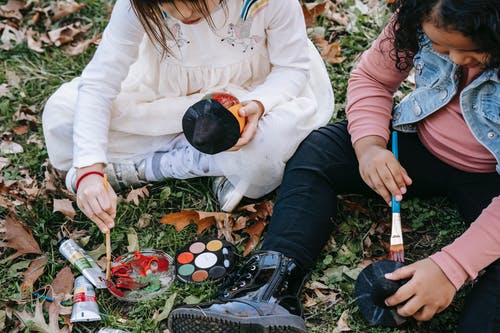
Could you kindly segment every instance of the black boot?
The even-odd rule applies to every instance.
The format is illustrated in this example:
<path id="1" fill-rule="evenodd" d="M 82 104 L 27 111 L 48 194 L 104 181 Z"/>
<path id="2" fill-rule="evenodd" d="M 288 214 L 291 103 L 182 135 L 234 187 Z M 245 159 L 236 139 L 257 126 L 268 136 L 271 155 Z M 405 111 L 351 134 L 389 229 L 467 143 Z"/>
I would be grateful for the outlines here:
<path id="1" fill-rule="evenodd" d="M 222 296 L 219 301 L 200 304 L 192 306 L 182 306 L 172 311 L 169 317 L 168 324 L 171 333 L 240 333 L 244 332 L 253 333 L 297 333 L 306 332 L 305 322 L 302 318 L 302 310 L 299 295 L 308 274 L 294 261 L 278 252 L 266 251 L 255 254 L 235 275 L 230 286 L 222 290 Z"/>

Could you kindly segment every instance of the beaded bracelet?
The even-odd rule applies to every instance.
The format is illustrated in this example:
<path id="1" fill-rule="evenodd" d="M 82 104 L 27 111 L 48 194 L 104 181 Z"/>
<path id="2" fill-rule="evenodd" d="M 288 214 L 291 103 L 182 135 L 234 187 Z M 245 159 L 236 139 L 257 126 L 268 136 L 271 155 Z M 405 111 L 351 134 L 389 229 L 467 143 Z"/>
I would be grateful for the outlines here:
<path id="1" fill-rule="evenodd" d="M 79 176 L 76 182 L 75 189 L 77 193 L 78 189 L 78 188 L 81 181 L 86 177 L 90 175 L 96 174 L 97 175 L 101 175 L 99 176 L 104 177 L 104 173 L 99 171 L 88 171 Z"/>

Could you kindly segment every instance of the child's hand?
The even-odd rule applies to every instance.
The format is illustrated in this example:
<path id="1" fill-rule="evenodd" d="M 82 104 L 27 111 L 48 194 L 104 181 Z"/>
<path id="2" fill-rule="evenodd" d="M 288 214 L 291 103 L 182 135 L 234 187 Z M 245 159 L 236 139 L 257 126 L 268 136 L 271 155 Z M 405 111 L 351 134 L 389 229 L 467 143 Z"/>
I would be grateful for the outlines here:
<path id="1" fill-rule="evenodd" d="M 395 197 L 396 201 L 402 201 L 402 195 L 406 193 L 406 189 L 407 185 L 411 185 L 412 181 L 405 170 L 390 151 L 386 148 L 386 144 L 383 138 L 376 136 L 368 136 L 357 141 L 354 146 L 358 158 L 360 174 L 365 183 L 377 193 L 390 205 L 391 201 L 391 194 Z"/>
<path id="2" fill-rule="evenodd" d="M 386 279 L 397 280 L 411 278 L 408 282 L 398 289 L 396 293 L 385 300 L 386 305 L 391 306 L 399 305 L 397 309 L 397 313 L 402 316 L 412 316 L 416 319 L 422 321 L 430 320 L 436 314 L 447 308 L 452 301 L 456 293 L 456 289 L 437 264 L 429 258 L 427 258 L 401 268 L 391 273 L 385 275 Z"/>
<path id="3" fill-rule="evenodd" d="M 258 101 L 245 101 L 240 104 L 244 105 L 239 109 L 239 113 L 242 117 L 246 117 L 247 119 L 245 127 L 239 139 L 235 145 L 227 151 L 233 151 L 238 150 L 242 147 L 250 142 L 253 138 L 256 132 L 258 124 L 260 118 L 264 112 L 264 106 Z"/>
<path id="4" fill-rule="evenodd" d="M 107 186 L 107 190 L 105 187 L 103 178 L 99 175 L 90 175 L 82 179 L 78 187 L 77 196 L 77 204 L 81 211 L 91 220 L 95 223 L 103 233 L 107 233 L 110 229 L 114 227 L 114 219 L 116 215 L 117 197 L 111 186 Z"/>

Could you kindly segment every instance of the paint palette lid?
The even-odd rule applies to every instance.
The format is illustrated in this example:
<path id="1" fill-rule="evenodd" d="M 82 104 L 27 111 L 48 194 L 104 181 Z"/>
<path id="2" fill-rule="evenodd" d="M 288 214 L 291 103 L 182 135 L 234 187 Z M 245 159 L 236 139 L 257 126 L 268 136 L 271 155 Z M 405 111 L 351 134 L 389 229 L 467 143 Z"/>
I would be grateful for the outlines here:
<path id="1" fill-rule="evenodd" d="M 175 278 L 174 259 L 163 251 L 152 249 L 142 249 L 118 257 L 111 263 L 111 279 L 106 281 L 107 288 L 114 296 L 123 301 L 137 302 L 149 300 L 161 294 L 167 290 Z"/>
<path id="2" fill-rule="evenodd" d="M 214 238 L 206 238 L 208 239 L 196 240 L 185 245 L 178 251 L 175 257 L 175 261 L 176 275 L 177 279 L 183 282 L 194 283 L 202 283 L 206 281 L 210 281 L 214 282 L 222 279 L 233 269 L 237 259 L 236 249 L 234 245 L 222 239 Z"/>

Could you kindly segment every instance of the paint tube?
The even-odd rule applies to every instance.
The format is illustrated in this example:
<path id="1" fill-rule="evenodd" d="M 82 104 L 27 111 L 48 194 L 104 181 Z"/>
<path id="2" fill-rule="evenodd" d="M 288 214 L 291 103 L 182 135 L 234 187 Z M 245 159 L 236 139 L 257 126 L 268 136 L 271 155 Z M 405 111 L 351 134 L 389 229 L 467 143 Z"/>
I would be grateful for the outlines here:
<path id="1" fill-rule="evenodd" d="M 108 328 L 102 328 L 96 333 L 129 333 L 129 332 L 118 329 Z"/>
<path id="2" fill-rule="evenodd" d="M 74 284 L 73 305 L 72 312 L 70 320 L 71 323 L 77 322 L 81 322 L 98 321 L 102 319 L 99 312 L 95 294 L 94 287 L 85 277 L 81 275 L 76 278 Z"/>
<path id="3" fill-rule="evenodd" d="M 74 240 L 67 238 L 62 238 L 58 243 L 60 253 L 86 277 L 89 282 L 93 284 L 96 288 L 101 289 L 106 288 L 105 278 L 105 274 L 97 264 L 82 248 L 78 246 Z"/>

